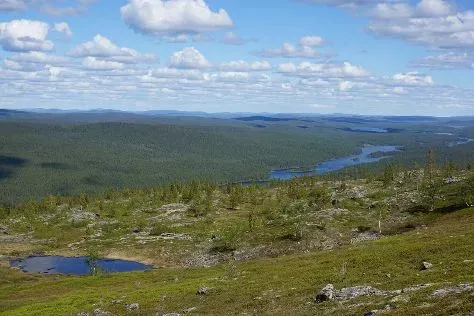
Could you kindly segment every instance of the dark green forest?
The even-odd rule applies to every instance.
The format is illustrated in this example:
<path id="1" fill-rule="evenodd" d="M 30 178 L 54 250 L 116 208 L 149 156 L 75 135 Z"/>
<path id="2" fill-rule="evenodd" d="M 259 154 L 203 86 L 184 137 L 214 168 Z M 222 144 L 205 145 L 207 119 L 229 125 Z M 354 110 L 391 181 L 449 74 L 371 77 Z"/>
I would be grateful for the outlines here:
<path id="1" fill-rule="evenodd" d="M 433 149 L 439 163 L 451 161 L 464 168 L 473 160 L 474 142 L 455 146 L 450 144 L 459 137 L 474 137 L 474 120 L 413 122 L 378 121 L 370 122 L 336 121 L 319 118 L 278 120 L 267 120 L 260 118 L 256 121 L 194 117 L 162 117 L 120 116 L 110 120 L 104 117 L 78 115 L 30 115 L 2 117 L 0 121 L 0 203 L 15 203 L 32 198 L 41 198 L 49 194 L 64 195 L 101 192 L 105 189 L 139 188 L 160 185 L 178 181 L 205 180 L 221 183 L 254 179 L 266 179 L 271 169 L 299 166 L 310 167 L 327 160 L 358 153 L 363 144 L 403 146 L 403 150 L 392 157 L 374 164 L 350 168 L 337 174 L 345 176 L 354 176 L 380 169 L 389 164 L 413 167 L 423 163 L 428 149 Z M 356 126 L 381 126 L 385 128 L 393 128 L 395 132 L 385 133 L 352 132 L 343 129 Z M 453 126 L 463 124 L 463 129 Z M 449 132 L 454 135 L 436 134 Z"/>

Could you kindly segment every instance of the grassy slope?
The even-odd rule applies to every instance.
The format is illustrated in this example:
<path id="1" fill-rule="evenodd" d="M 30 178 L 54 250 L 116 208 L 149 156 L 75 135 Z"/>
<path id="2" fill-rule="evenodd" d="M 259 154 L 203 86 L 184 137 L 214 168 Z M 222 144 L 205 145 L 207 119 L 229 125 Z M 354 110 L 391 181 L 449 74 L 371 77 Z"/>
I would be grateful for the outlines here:
<path id="1" fill-rule="evenodd" d="M 48 277 L 27 275 L 4 268 L 0 268 L 0 310 L 6 315 L 43 315 L 74 314 L 79 311 L 89 311 L 98 307 L 119 314 L 125 314 L 124 304 L 112 305 L 111 300 L 123 298 L 125 303 L 139 302 L 141 307 L 137 314 L 180 312 L 185 308 L 196 307 L 195 314 L 293 314 L 360 315 L 369 310 L 382 307 L 389 303 L 389 298 L 374 297 L 355 299 L 345 303 L 331 302 L 320 304 L 312 303 L 316 291 L 328 283 L 334 283 L 337 288 L 358 285 L 370 285 L 385 290 L 392 290 L 423 283 L 436 283 L 432 288 L 409 294 L 411 301 L 393 303 L 397 308 L 386 314 L 403 315 L 443 315 L 455 313 L 465 313 L 474 309 L 474 300 L 470 292 L 441 299 L 430 297 L 433 290 L 450 286 L 442 282 L 456 284 L 474 281 L 474 261 L 474 250 L 471 243 L 474 238 L 474 212 L 471 208 L 442 216 L 423 229 L 374 241 L 344 246 L 336 250 L 258 260 L 240 263 L 230 263 L 207 269 L 163 269 L 150 272 L 88 277 Z M 209 294 L 202 296 L 194 295 L 199 286 L 213 287 Z M 420 271 L 419 264 L 424 260 L 434 263 L 434 268 L 426 271 Z M 347 262 L 347 273 L 344 279 L 340 273 L 342 264 Z"/>

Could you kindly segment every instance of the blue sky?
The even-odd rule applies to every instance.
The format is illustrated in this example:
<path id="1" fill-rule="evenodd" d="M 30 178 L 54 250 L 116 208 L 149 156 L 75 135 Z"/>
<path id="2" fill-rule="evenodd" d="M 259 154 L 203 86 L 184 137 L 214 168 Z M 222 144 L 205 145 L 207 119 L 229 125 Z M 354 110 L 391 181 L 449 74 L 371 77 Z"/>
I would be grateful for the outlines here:
<path id="1" fill-rule="evenodd" d="M 334 113 L 449 116 L 474 114 L 474 2 L 462 0 L 241 0 L 0 0 L 0 107 L 14 109 L 43 107 L 50 108 L 77 109 L 105 108 L 129 110 L 174 109 L 195 111 Z"/>

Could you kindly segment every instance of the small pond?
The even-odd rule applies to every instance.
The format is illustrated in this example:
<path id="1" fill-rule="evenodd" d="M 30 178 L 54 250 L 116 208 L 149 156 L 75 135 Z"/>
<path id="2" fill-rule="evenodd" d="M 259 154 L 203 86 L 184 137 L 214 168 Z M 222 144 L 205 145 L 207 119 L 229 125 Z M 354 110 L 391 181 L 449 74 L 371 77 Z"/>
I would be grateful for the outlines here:
<path id="1" fill-rule="evenodd" d="M 91 274 L 93 267 L 101 271 L 108 273 L 123 272 L 140 271 L 149 270 L 154 267 L 137 262 L 115 259 L 98 259 L 91 262 L 88 257 L 73 257 L 51 256 L 32 256 L 27 258 L 13 260 L 10 265 L 19 269 L 24 272 L 50 274 L 84 275 Z"/>
<path id="2" fill-rule="evenodd" d="M 392 153 L 400 150 L 400 146 L 383 145 L 385 146 L 366 146 L 362 147 L 362 151 L 360 154 L 348 156 L 323 162 L 317 165 L 312 170 L 303 170 L 299 168 L 280 169 L 271 171 L 270 178 L 276 180 L 288 180 L 297 177 L 313 175 L 320 175 L 339 170 L 348 167 L 362 164 L 376 162 L 392 156 L 388 153 Z M 387 155 L 380 155 L 385 153 Z"/>

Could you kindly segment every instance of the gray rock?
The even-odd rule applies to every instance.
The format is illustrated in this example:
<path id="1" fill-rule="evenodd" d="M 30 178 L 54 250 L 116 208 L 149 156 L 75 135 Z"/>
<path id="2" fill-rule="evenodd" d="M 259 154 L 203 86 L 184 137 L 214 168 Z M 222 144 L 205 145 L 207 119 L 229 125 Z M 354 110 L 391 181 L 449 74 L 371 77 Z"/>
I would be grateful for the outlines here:
<path id="1" fill-rule="evenodd" d="M 336 291 L 333 285 L 331 284 L 327 284 L 324 288 L 319 291 L 316 296 L 315 299 L 316 302 L 321 302 L 333 300 L 335 299 L 335 293 Z"/>
<path id="2" fill-rule="evenodd" d="M 332 284 L 328 284 L 316 295 L 315 300 L 317 302 L 322 302 L 332 300 L 349 300 L 357 297 L 364 296 L 387 296 L 388 292 L 377 289 L 370 286 L 359 286 L 344 288 L 340 290 L 336 290 Z"/>
<path id="3" fill-rule="evenodd" d="M 424 261 L 423 263 L 422 261 L 422 270 L 427 270 L 433 267 L 433 264 L 432 264 L 428 262 Z"/>
<path id="4" fill-rule="evenodd" d="M 98 308 L 94 310 L 93 311 L 93 315 L 96 316 L 106 316 L 111 315 L 113 314 L 107 311 L 105 311 L 99 308 Z"/>
<path id="5" fill-rule="evenodd" d="M 126 305 L 127 312 L 128 311 L 134 311 L 139 309 L 140 307 L 141 306 L 137 303 L 134 303 Z"/>
<path id="6" fill-rule="evenodd" d="M 189 308 L 188 308 L 184 310 L 183 311 L 184 315 L 185 314 L 191 313 L 197 310 L 197 307 L 191 307 Z"/>
<path id="7" fill-rule="evenodd" d="M 85 312 L 81 312 L 77 313 L 77 316 L 89 316 L 89 313 Z"/>
<path id="8" fill-rule="evenodd" d="M 210 289 L 210 288 L 205 287 L 201 287 L 201 289 L 200 287 L 196 293 L 198 295 L 206 295 Z"/>
<path id="9" fill-rule="evenodd" d="M 347 300 L 355 298 L 361 296 L 382 296 L 386 295 L 386 292 L 377 289 L 370 286 L 356 286 L 354 287 L 344 288 L 339 291 L 336 291 L 336 299 L 345 300 Z"/>
<path id="10" fill-rule="evenodd" d="M 453 294 L 461 294 L 461 293 L 473 290 L 474 287 L 469 283 L 465 283 L 467 284 L 460 284 L 456 286 L 437 290 L 432 293 L 432 296 L 438 297 L 442 297 Z"/>

